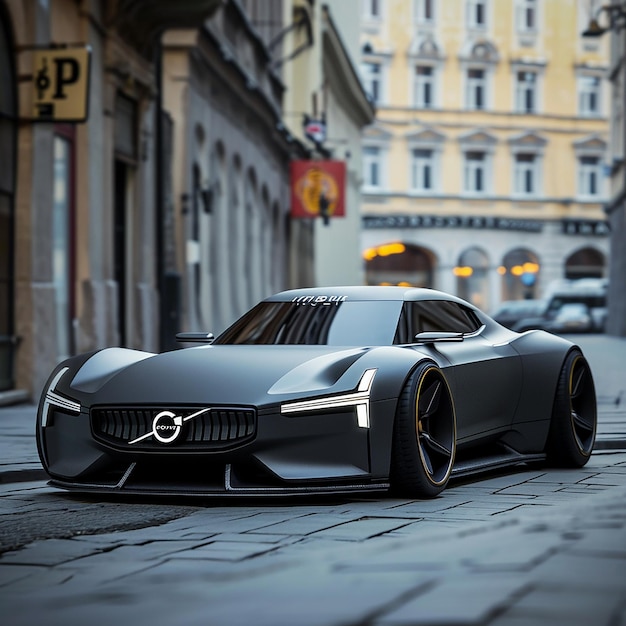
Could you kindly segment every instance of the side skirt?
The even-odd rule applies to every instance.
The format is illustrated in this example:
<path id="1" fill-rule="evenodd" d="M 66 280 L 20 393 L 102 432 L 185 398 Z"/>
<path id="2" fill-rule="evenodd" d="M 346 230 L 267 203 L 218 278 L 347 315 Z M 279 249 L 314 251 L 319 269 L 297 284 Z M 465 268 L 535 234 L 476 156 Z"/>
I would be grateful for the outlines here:
<path id="1" fill-rule="evenodd" d="M 456 462 L 455 463 L 451 473 L 452 478 L 464 477 L 477 474 L 483 472 L 509 467 L 525 463 L 538 462 L 545 461 L 546 455 L 542 453 L 536 454 L 521 454 L 509 448 L 505 448 L 499 454 L 473 458 Z"/>

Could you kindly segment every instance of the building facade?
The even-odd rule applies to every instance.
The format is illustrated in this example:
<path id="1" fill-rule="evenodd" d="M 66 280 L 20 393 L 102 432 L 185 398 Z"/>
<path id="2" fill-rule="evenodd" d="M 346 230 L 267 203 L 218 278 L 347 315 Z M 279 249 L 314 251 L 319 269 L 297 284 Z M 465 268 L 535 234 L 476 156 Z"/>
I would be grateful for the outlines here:
<path id="1" fill-rule="evenodd" d="M 345 165 L 345 217 L 333 217 L 326 222 L 321 219 L 292 220 L 292 228 L 301 235 L 301 245 L 293 250 L 292 266 L 297 268 L 297 258 L 304 249 L 312 253 L 311 273 L 307 276 L 300 276 L 296 283 L 302 286 L 322 286 L 363 283 L 364 276 L 360 252 L 360 217 L 362 174 L 361 151 L 361 130 L 373 122 L 375 110 L 362 85 L 358 71 L 359 23 L 354 18 L 354 5 L 341 0 L 333 0 L 323 3 L 306 0 L 295 0 L 285 4 L 284 22 L 287 30 L 289 24 L 298 25 L 286 33 L 280 71 L 287 88 L 285 95 L 285 122 L 291 133 L 311 148 L 311 159 L 342 161 Z M 324 135 L 318 142 L 306 137 L 304 121 L 321 120 L 324 126 Z"/>
<path id="2" fill-rule="evenodd" d="M 331 12 L 312 0 L 177 0 L 54 0 L 49 2 L 0 0 L 0 259 L 0 403 L 37 398 L 55 364 L 68 356 L 118 345 L 149 351 L 175 348 L 174 334 L 182 329 L 219 332 L 258 300 L 285 288 L 314 285 L 320 281 L 314 260 L 321 235 L 315 221 L 291 218 L 289 164 L 294 160 L 330 157 L 331 149 L 304 140 L 301 123 L 303 113 L 315 114 L 312 96 L 319 97 L 335 137 L 348 142 L 337 144 L 349 154 L 349 238 L 328 248 L 351 262 L 350 283 L 361 277 L 358 235 L 361 175 L 360 128 L 373 120 L 373 113 Z M 35 68 L 35 52 L 79 49 L 91 59 L 85 119 L 60 122 L 46 109 L 46 119 L 34 119 L 33 112 L 55 60 Z M 57 77 L 70 83 L 75 77 L 72 61 Z M 309 66 L 309 74 L 292 71 L 300 62 Z M 290 89 L 307 94 L 302 104 Z M 358 51 L 358 29 L 352 42 Z"/>
<path id="3" fill-rule="evenodd" d="M 608 4 L 614 7 L 612 16 L 608 21 L 611 33 L 603 37 L 609 39 L 611 48 L 610 59 L 609 79 L 611 83 L 611 98 L 610 169 L 611 180 L 610 199 L 606 206 L 606 210 L 611 229 L 611 257 L 609 279 L 607 333 L 618 336 L 626 336 L 626 248 L 624 244 L 626 240 L 626 52 L 626 2 L 615 0 Z"/>
<path id="4" fill-rule="evenodd" d="M 220 6 L 219 0 L 191 0 L 174 3 L 119 0 L 55 0 L 51 2 L 0 0 L 0 170 L 0 400 L 7 401 L 36 397 L 57 362 L 76 353 L 117 345 L 153 350 L 159 349 L 159 279 L 157 267 L 159 225 L 154 207 L 161 180 L 156 174 L 159 126 L 156 122 L 159 85 L 155 46 L 162 31 L 169 26 L 187 27 L 201 22 Z M 34 102 L 55 77 L 51 65 L 35 67 L 35 55 L 39 50 L 89 50 L 90 60 L 86 119 L 70 123 L 58 120 L 53 112 L 37 118 Z M 62 82 L 72 82 L 79 71 L 71 62 L 55 75 Z M 57 82 L 55 97 L 66 98 L 61 83 Z"/>
<path id="5" fill-rule="evenodd" d="M 172 114 L 173 140 L 172 206 L 176 254 L 167 268 L 170 276 L 181 276 L 180 289 L 174 291 L 182 295 L 181 328 L 219 333 L 258 301 L 291 285 L 290 261 L 293 232 L 290 219 L 289 164 L 292 159 L 304 158 L 309 154 L 302 143 L 294 139 L 283 124 L 282 101 L 285 88 L 267 45 L 254 24 L 276 24 L 266 35 L 271 40 L 282 23 L 282 3 L 264 3 L 250 19 L 239 3 L 229 2 L 199 29 L 169 30 L 163 37 L 163 74 L 164 108 Z M 295 259 L 295 275 L 312 264 L 305 254 Z"/>
<path id="6" fill-rule="evenodd" d="M 609 248 L 608 228 L 603 210 L 608 191 L 605 169 L 608 145 L 608 91 L 604 83 L 608 66 L 608 47 L 603 41 L 589 43 L 580 36 L 588 15 L 584 2 L 523 0 L 410 0 L 364 0 L 361 25 L 362 75 L 379 111 L 375 123 L 364 132 L 364 188 L 362 245 L 368 282 L 430 286 L 455 293 L 489 311 L 505 300 L 538 297 L 553 279 L 607 276 Z"/>

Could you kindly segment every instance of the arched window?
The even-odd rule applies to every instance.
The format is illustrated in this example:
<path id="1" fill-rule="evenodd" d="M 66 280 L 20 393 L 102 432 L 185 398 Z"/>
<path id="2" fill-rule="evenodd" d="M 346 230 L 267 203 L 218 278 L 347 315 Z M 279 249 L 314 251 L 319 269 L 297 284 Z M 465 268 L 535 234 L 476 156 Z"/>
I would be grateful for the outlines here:
<path id="1" fill-rule="evenodd" d="M 483 309 L 489 309 L 488 295 L 489 297 L 488 280 L 487 276 L 489 264 L 487 254 L 479 248 L 471 248 L 466 250 L 460 255 L 458 263 L 454 270 L 454 272 L 457 277 L 457 294 L 464 299 Z"/>
<path id="2" fill-rule="evenodd" d="M 503 281 L 502 288 L 502 300 L 533 299 L 537 297 L 537 286 L 539 277 L 540 267 L 539 259 L 535 254 L 528 250 L 523 248 L 517 248 L 507 253 L 504 258 L 502 264 L 497 270 L 502 276 Z"/>
<path id="3" fill-rule="evenodd" d="M 423 287 L 433 287 L 433 280 L 435 263 L 435 255 L 427 249 L 413 245 L 400 242 L 391 242 L 382 244 L 366 250 L 363 254 L 366 266 L 366 280 L 368 285 L 397 285 Z"/>
<path id="4" fill-rule="evenodd" d="M 566 279 L 595 278 L 602 278 L 605 274 L 606 261 L 604 255 L 599 251 L 590 247 L 586 247 L 578 250 L 570 255 L 565 262 L 564 271 Z"/>

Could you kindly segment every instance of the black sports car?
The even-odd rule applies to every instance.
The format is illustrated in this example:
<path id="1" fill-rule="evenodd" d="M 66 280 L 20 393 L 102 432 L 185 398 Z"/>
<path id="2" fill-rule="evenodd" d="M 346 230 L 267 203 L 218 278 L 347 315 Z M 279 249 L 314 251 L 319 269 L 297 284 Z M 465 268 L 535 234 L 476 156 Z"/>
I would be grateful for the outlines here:
<path id="1" fill-rule="evenodd" d="M 596 400 L 591 370 L 577 345 L 541 330 L 518 334 L 503 327 L 472 305 L 456 297 L 428 289 L 392 287 L 339 287 L 285 291 L 258 304 L 216 339 L 205 333 L 182 333 L 178 340 L 205 344 L 159 354 L 112 347 L 66 360 L 53 371 L 39 403 L 37 437 L 40 459 L 55 486 L 89 492 L 207 495 L 268 494 L 386 490 L 409 497 L 432 497 L 442 491 L 451 477 L 532 461 L 579 468 L 589 460 L 596 432 Z"/>

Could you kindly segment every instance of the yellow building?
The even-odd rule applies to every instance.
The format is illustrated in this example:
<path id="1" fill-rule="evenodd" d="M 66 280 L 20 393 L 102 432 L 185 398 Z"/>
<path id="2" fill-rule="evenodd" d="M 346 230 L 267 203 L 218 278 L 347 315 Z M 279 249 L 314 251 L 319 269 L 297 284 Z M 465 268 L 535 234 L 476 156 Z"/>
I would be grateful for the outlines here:
<path id="1" fill-rule="evenodd" d="M 550 282 L 559 278 L 605 277 L 608 258 L 608 231 L 602 207 L 608 192 L 605 169 L 608 134 L 608 90 L 603 81 L 608 70 L 607 42 L 583 39 L 580 35 L 589 19 L 587 2 L 578 0 L 363 0 L 361 23 L 362 76 L 377 105 L 377 120 L 363 134 L 364 188 L 362 245 L 368 283 L 407 283 L 444 289 L 491 310 L 503 300 L 539 297 Z"/>

